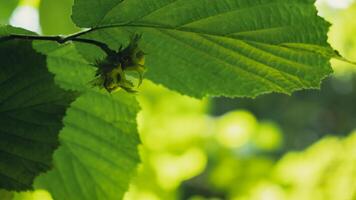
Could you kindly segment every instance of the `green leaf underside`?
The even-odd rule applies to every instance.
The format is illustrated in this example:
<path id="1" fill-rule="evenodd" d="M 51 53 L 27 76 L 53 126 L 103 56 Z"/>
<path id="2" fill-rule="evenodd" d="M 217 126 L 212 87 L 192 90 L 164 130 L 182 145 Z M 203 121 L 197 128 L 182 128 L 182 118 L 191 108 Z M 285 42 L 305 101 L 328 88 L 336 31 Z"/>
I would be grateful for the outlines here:
<path id="1" fill-rule="evenodd" d="M 116 49 L 134 33 L 143 33 L 141 45 L 146 54 L 147 78 L 185 94 L 197 97 L 210 96 L 227 96 L 231 97 L 242 96 L 254 97 L 261 94 L 271 92 L 279 92 L 289 94 L 296 90 L 311 88 L 319 88 L 321 80 L 332 72 L 329 61 L 333 49 L 327 44 L 327 33 L 329 24 L 317 15 L 313 0 L 194 0 L 127 0 L 122 2 L 112 0 L 100 1 L 75 0 L 72 17 L 77 26 L 98 28 L 83 37 L 99 40 Z M 305 49 L 291 47 L 289 44 L 304 45 Z M 100 28 L 115 26 L 117 28 Z"/>
<path id="2" fill-rule="evenodd" d="M 73 45 L 56 46 L 56 44 L 35 43 L 37 50 L 48 52 L 48 56 L 47 61 L 49 69 L 56 74 L 56 82 L 60 84 L 63 88 L 82 90 L 83 95 L 76 100 L 67 111 L 67 115 L 64 119 L 64 127 L 60 134 L 60 140 L 61 146 L 54 156 L 54 161 L 55 169 L 46 174 L 40 176 L 36 179 L 35 187 L 46 189 L 50 192 L 55 200 L 76 200 L 80 199 L 91 200 L 102 200 L 120 199 L 128 188 L 129 182 L 136 169 L 139 159 L 137 147 L 140 141 L 138 135 L 136 127 L 136 117 L 139 107 L 134 96 L 123 92 L 119 92 L 111 95 L 104 91 L 88 87 L 89 81 L 93 78 L 94 68 L 84 62 L 85 61 L 76 51 Z"/>
<path id="3" fill-rule="evenodd" d="M 35 35 L 37 34 L 32 32 L 21 28 L 15 27 L 8 25 L 1 25 L 0 23 L 0 41 L 1 43 L 1 39 L 8 36 L 12 34 L 29 35 Z"/>
<path id="4" fill-rule="evenodd" d="M 60 45 L 54 42 L 35 41 L 34 44 L 35 49 L 41 53 L 46 54 L 47 58 L 47 66 L 49 70 L 55 75 L 55 81 L 63 88 L 69 90 L 82 91 L 82 92 L 92 88 L 89 82 L 94 79 L 95 75 L 96 68 L 89 64 L 82 56 L 78 54 L 73 44 Z"/>
<path id="5" fill-rule="evenodd" d="M 72 93 L 66 92 L 55 85 L 53 75 L 46 69 L 45 57 L 33 50 L 31 42 L 20 41 L 0 42 L 0 57 L 1 61 L 0 68 L 0 173 L 0 188 L 11 190 L 24 190 L 31 189 L 34 178 L 41 173 L 49 169 L 52 165 L 52 155 L 54 151 L 58 146 L 58 133 L 63 125 L 62 120 L 66 109 L 75 97 Z"/>

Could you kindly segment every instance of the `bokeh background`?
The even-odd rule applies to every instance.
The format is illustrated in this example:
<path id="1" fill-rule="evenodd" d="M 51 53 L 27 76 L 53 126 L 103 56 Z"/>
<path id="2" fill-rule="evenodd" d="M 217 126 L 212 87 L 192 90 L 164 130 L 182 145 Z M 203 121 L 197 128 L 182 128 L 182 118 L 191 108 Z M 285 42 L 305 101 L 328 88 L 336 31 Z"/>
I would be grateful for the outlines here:
<path id="1" fill-rule="evenodd" d="M 320 90 L 301 91 L 289 96 L 278 94 L 271 94 L 252 99 L 241 99 L 214 98 L 199 100 L 184 96 L 147 81 L 143 85 L 138 96 L 142 110 L 138 116 L 139 128 L 143 145 L 139 146 L 142 162 L 136 175 L 124 200 L 173 200 L 188 199 L 192 200 L 221 199 L 244 200 L 356 200 L 356 67 L 333 59 L 332 63 L 335 73 L 324 81 Z M 19 26 L 44 34 L 69 34 L 80 30 L 70 20 L 70 11 L 73 0 L 0 0 L 0 24 L 8 23 Z M 329 34 L 330 38 L 329 42 L 347 58 L 356 61 L 356 2 L 352 0 L 317 0 L 320 15 L 333 23 Z M 51 200 L 51 196 L 45 191 L 18 193 L 0 191 L 0 199 L 27 200 Z"/>

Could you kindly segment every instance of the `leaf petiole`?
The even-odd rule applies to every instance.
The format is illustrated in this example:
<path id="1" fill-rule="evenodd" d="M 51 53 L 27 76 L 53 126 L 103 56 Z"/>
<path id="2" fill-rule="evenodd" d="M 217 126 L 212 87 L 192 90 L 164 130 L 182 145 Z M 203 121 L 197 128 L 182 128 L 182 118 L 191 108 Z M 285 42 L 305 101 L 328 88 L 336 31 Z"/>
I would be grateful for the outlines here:
<path id="1" fill-rule="evenodd" d="M 66 37 L 60 36 L 47 36 L 31 35 L 11 34 L 11 35 L 0 38 L 0 43 L 3 42 L 11 40 L 19 39 L 24 40 L 35 40 L 50 41 L 54 41 L 61 44 L 72 41 L 73 42 L 78 42 L 90 44 L 94 45 L 102 49 L 107 55 L 111 55 L 116 52 L 110 49 L 107 44 L 94 40 L 84 38 L 80 38 L 78 37 L 82 35 L 89 32 L 88 30 L 86 31 L 79 32 L 77 33 Z M 91 31 L 94 29 L 88 29 Z"/>

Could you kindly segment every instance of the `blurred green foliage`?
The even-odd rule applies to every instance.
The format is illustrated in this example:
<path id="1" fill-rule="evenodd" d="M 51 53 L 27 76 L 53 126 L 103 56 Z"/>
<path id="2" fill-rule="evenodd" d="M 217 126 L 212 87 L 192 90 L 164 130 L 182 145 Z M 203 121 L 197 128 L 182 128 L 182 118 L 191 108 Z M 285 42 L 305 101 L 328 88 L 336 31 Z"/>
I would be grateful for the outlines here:
<path id="1" fill-rule="evenodd" d="M 76 27 L 70 18 L 71 14 L 71 8 L 73 4 L 74 0 L 41 0 L 39 6 L 40 22 L 42 29 L 43 34 L 48 35 L 66 34 L 70 34 L 75 32 L 80 31 L 80 28 Z"/>
<path id="2" fill-rule="evenodd" d="M 349 134 L 356 126 L 356 105 L 355 101 L 356 97 L 356 76 L 351 76 L 350 79 L 343 77 L 332 77 L 327 79 L 323 84 L 321 90 L 307 91 L 303 91 L 297 92 L 291 96 L 275 94 L 263 96 L 257 98 L 253 100 L 249 99 L 231 99 L 221 98 L 213 99 L 213 103 L 211 111 L 213 114 L 218 116 L 230 110 L 239 109 L 246 109 L 252 112 L 258 119 L 265 120 L 271 120 L 279 124 L 285 136 L 285 147 L 281 150 L 281 154 L 291 149 L 302 149 L 322 138 L 326 135 L 331 134 L 341 136 Z"/>
<path id="3" fill-rule="evenodd" d="M 12 12 L 16 7 L 19 1 L 20 0 L 0 0 L 0 24 L 7 24 L 8 22 L 9 17 L 11 16 Z"/>
<path id="4" fill-rule="evenodd" d="M 156 86 L 149 82 L 145 82 L 138 97 L 142 108 L 139 118 L 139 128 L 143 145 L 139 148 L 142 160 L 138 173 L 125 197 L 126 200 L 153 200 L 188 199 L 193 200 L 216 199 L 251 200 L 356 200 L 356 132 L 352 133 L 356 126 L 356 88 L 355 67 L 336 61 L 333 64 L 336 75 L 328 79 L 323 85 L 321 91 L 309 91 L 299 92 L 290 97 L 282 95 L 265 95 L 254 100 L 248 99 L 230 99 L 220 98 L 211 100 L 205 99 L 201 101 L 177 94 L 160 86 Z M 349 59 L 356 60 L 356 20 L 356 4 L 346 10 L 334 9 L 320 4 L 321 13 L 334 23 L 330 32 L 330 43 Z M 15 194 L 14 200 L 51 200 L 50 194 L 45 191 L 39 191 Z M 72 24 L 62 25 L 52 29 L 55 24 L 44 23 L 46 14 L 41 14 L 43 31 L 49 34 L 74 31 Z M 11 193 L 0 191 L 0 200 L 12 199 Z"/>

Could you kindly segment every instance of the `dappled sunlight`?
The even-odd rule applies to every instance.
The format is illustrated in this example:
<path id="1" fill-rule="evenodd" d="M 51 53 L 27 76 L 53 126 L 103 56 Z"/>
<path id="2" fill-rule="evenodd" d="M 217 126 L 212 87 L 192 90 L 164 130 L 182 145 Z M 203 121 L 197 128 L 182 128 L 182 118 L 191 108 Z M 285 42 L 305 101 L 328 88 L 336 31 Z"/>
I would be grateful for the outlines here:
<path id="1" fill-rule="evenodd" d="M 283 137 L 282 133 L 280 129 L 275 123 L 269 122 L 261 122 L 258 127 L 258 129 L 255 134 L 254 134 L 252 139 L 254 144 L 259 148 L 262 150 L 267 151 L 271 151 L 278 150 L 283 144 Z"/>
<path id="2" fill-rule="evenodd" d="M 252 136 L 256 129 L 257 122 L 254 116 L 248 112 L 242 111 L 232 112 L 225 115 L 221 117 L 217 120 L 217 125 L 216 136 L 219 143 L 226 147 L 231 148 L 237 148 L 242 146 L 248 142 Z"/>
<path id="3" fill-rule="evenodd" d="M 283 147 L 283 134 L 277 124 L 267 121 L 259 122 L 255 116 L 247 111 L 232 111 L 218 117 L 214 117 L 207 115 L 205 110 L 209 107 L 206 101 L 198 101 L 169 91 L 146 82 L 144 86 L 148 92 L 140 97 L 140 103 L 144 108 L 140 115 L 140 126 L 143 144 L 147 144 L 142 150 L 143 161 L 137 177 L 126 196 L 126 200 L 135 199 L 145 199 L 140 197 L 140 190 L 156 195 L 155 198 L 162 199 L 180 199 L 185 187 L 209 188 L 219 194 L 219 191 L 226 191 L 228 199 L 245 200 L 296 200 L 302 197 L 306 200 L 323 199 L 332 199 L 336 196 L 340 196 L 342 200 L 351 200 L 353 194 L 354 176 L 353 172 L 355 165 L 354 160 L 356 140 L 356 134 L 344 139 L 328 137 L 313 145 L 304 151 L 286 153 L 280 160 L 273 154 Z M 150 185 L 144 184 L 144 180 L 150 180 Z M 156 93 L 155 98 L 151 97 L 151 92 Z M 199 199 L 199 195 L 195 195 L 193 199 Z M 167 98 L 169 103 L 163 103 Z M 346 173 L 340 169 L 347 169 Z M 158 93 L 161 98 L 156 98 Z M 191 104 L 196 106 L 190 108 Z"/>
<path id="4" fill-rule="evenodd" d="M 12 16 L 10 20 L 10 24 L 17 27 L 22 27 L 32 31 L 35 32 L 39 33 L 40 32 L 39 17 L 38 10 L 32 6 L 24 5 L 25 6 L 21 6 L 17 7 Z"/>
<path id="5" fill-rule="evenodd" d="M 288 199 L 300 199 L 300 195 L 303 195 L 303 199 L 308 200 L 320 199 L 321 200 L 335 199 L 342 200 L 353 200 L 356 196 L 356 161 L 355 156 L 356 136 L 356 132 L 344 139 L 340 139 L 331 137 L 326 138 L 315 144 L 303 152 L 297 152 L 289 153 L 276 164 L 275 177 L 277 182 L 289 189 L 285 191 L 287 195 Z"/>
<path id="6" fill-rule="evenodd" d="M 13 200 L 53 200 L 51 196 L 47 191 L 43 190 L 37 190 L 33 192 L 28 192 L 16 193 L 14 196 Z"/>
<path id="7" fill-rule="evenodd" d="M 340 9 L 344 9 L 349 7 L 354 1 L 355 0 L 317 0 L 317 4 L 326 4 L 331 7 L 333 8 Z"/>
<path id="8" fill-rule="evenodd" d="M 165 154 L 165 153 L 160 154 L 152 156 L 151 161 L 157 172 L 159 172 L 159 176 L 157 178 L 160 186 L 165 189 L 176 189 L 182 182 L 191 178 L 199 174 L 204 171 L 206 164 L 207 160 L 206 156 L 202 150 L 197 148 L 187 149 L 189 150 L 180 155 Z"/>
<path id="9" fill-rule="evenodd" d="M 256 186 L 251 190 L 251 194 L 244 197 L 239 197 L 233 199 L 235 200 L 284 200 L 286 199 L 285 192 L 282 186 L 276 184 L 267 180 L 264 180 L 256 184 Z"/>
<path id="10" fill-rule="evenodd" d="M 207 101 L 201 101 L 169 91 L 160 86 L 154 86 L 150 81 L 145 81 L 142 87 L 142 95 L 139 96 L 139 102 L 142 108 L 143 108 L 138 117 L 139 125 L 139 130 L 144 133 L 141 136 L 142 141 L 145 146 L 152 150 L 159 151 L 170 149 L 179 151 L 181 150 L 185 151 L 186 147 L 210 134 L 209 127 L 205 125 L 209 124 L 209 118 L 204 115 L 207 109 Z"/>

